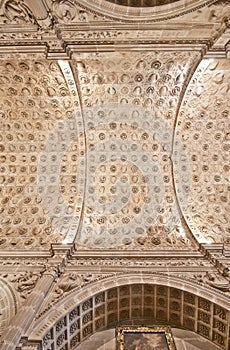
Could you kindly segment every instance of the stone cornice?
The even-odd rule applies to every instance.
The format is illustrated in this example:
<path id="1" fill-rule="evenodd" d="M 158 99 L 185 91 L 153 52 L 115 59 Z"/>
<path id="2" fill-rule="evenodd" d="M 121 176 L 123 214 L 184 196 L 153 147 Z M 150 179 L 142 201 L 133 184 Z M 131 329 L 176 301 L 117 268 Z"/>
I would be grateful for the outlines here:
<path id="1" fill-rule="evenodd" d="M 142 20 L 141 16 L 134 18 L 129 16 L 122 22 L 120 17 L 112 19 L 103 15 L 104 9 L 96 0 L 92 2 L 84 1 L 79 2 L 65 1 L 61 3 L 57 1 L 52 4 L 44 0 L 31 1 L 26 0 L 26 11 L 22 2 L 18 0 L 18 16 L 8 10 L 4 1 L 0 24 L 0 58 L 4 59 L 13 58 L 24 58 L 28 54 L 32 58 L 67 59 L 71 58 L 79 52 L 104 52 L 130 50 L 155 50 L 159 47 L 163 50 L 174 50 L 176 45 L 178 50 L 197 50 L 207 51 L 217 42 L 212 55 L 216 53 L 218 57 L 227 57 L 219 38 L 228 28 L 228 6 L 213 0 L 208 1 L 200 0 L 195 2 L 192 0 L 182 7 L 187 9 L 191 5 L 195 18 L 190 20 L 185 15 L 169 20 L 157 16 L 157 13 L 149 17 L 150 21 Z M 103 3 L 110 11 L 116 6 L 123 11 L 125 7 L 116 5 L 103 1 Z M 166 12 L 176 6 L 183 4 L 179 1 L 174 4 L 163 6 Z M 215 12 L 215 17 L 211 17 L 207 14 L 212 10 L 208 7 L 211 3 Z M 141 14 L 147 13 L 150 15 L 152 9 L 147 8 L 141 10 Z M 200 7 L 206 11 L 203 15 L 195 11 Z M 69 12 L 69 16 L 65 18 L 61 17 L 65 11 Z M 95 13 L 95 7 L 102 12 L 101 16 Z M 156 23 L 155 19 L 161 21 Z"/>

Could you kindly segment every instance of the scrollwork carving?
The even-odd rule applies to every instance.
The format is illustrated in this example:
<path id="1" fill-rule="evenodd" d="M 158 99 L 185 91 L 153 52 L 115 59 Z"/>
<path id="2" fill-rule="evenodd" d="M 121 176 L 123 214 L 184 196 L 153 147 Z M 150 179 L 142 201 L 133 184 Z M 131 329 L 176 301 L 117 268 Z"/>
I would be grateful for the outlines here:
<path id="1" fill-rule="evenodd" d="M 206 284 L 210 286 L 223 292 L 229 292 L 230 290 L 230 285 L 228 281 L 224 278 L 216 273 L 208 272 L 207 271 L 204 275 L 200 274 L 196 277 L 199 283 L 200 282 Z"/>
<path id="2" fill-rule="evenodd" d="M 37 282 L 41 275 L 38 273 L 33 272 L 29 271 L 27 271 L 11 276 L 12 275 L 7 276 L 7 278 L 14 286 L 16 290 L 20 295 L 23 299 L 26 299 L 30 293 L 31 293 L 35 286 Z"/>
<path id="3" fill-rule="evenodd" d="M 65 0 L 58 0 L 53 3 L 52 12 L 53 15 L 55 19 L 58 23 L 83 22 L 87 23 L 89 21 L 93 21 L 97 18 L 100 18 L 100 20 L 104 20 L 102 16 L 101 17 L 86 10 L 77 6 L 74 2 L 75 1 Z"/>
<path id="4" fill-rule="evenodd" d="M 77 12 L 75 4 L 73 2 L 66 0 L 60 0 L 53 3 L 53 9 L 54 15 L 59 21 L 68 22 L 72 21 L 76 16 L 76 12 Z"/>
<path id="5" fill-rule="evenodd" d="M 80 287 L 89 282 L 93 280 L 94 280 L 95 276 L 90 274 L 83 275 L 83 274 L 72 273 L 68 273 L 59 280 L 55 289 L 55 292 L 54 292 L 57 296 L 58 297 L 65 293 L 66 293 L 77 287 Z"/>
<path id="6" fill-rule="evenodd" d="M 29 23 L 33 24 L 36 23 L 36 20 L 28 6 L 27 6 L 23 0 L 4 0 L 2 4 L 1 3 L 0 14 L 0 24 L 11 24 L 15 23 L 16 24 Z"/>

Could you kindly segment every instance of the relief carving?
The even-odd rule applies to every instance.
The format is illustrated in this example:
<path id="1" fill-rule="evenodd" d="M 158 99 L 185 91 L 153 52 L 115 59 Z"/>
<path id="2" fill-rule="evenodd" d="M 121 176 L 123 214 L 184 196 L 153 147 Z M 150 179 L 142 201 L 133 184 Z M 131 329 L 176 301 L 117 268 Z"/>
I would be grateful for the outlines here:
<path id="1" fill-rule="evenodd" d="M 52 14 L 57 22 L 58 23 L 75 23 L 79 22 L 86 23 L 90 21 L 94 21 L 98 18 L 101 21 L 105 19 L 101 16 L 91 13 L 87 10 L 81 8 L 74 3 L 74 1 L 66 0 L 58 0 L 54 2 L 53 1 L 52 10 Z"/>
<path id="2" fill-rule="evenodd" d="M 195 267 L 196 266 L 201 267 L 203 266 L 207 268 L 211 266 L 210 262 L 204 259 L 192 258 L 188 259 L 180 258 L 168 258 L 159 260 L 158 258 L 149 258 L 145 257 L 136 259 L 136 257 L 132 258 L 109 258 L 106 257 L 102 258 L 79 258 L 70 260 L 68 263 L 69 266 L 83 267 L 84 266 L 91 267 L 95 266 L 99 267 L 103 266 L 113 268 L 121 267 L 126 268 L 140 267 L 139 268 L 148 266 L 149 268 L 154 267 L 182 267 L 191 266 Z"/>
<path id="3" fill-rule="evenodd" d="M 24 272 L 21 272 L 17 274 L 11 275 L 10 274 L 2 276 L 5 278 L 10 282 L 13 283 L 14 287 L 21 297 L 21 298 L 26 299 L 30 293 L 31 293 L 35 286 L 38 280 L 41 276 L 41 274 L 35 272 L 28 271 Z"/>
<path id="4" fill-rule="evenodd" d="M 57 282 L 57 286 L 54 292 L 57 296 L 56 298 L 58 298 L 63 294 L 68 292 L 77 287 L 80 287 L 89 282 L 95 279 L 94 275 L 88 274 L 84 275 L 75 273 L 68 273 L 68 274 L 64 276 Z"/>
<path id="5" fill-rule="evenodd" d="M 28 7 L 23 0 L 3 0 L 3 1 L 0 8 L 0 24 L 26 24 L 30 23 L 32 24 L 36 23 L 36 21 L 31 11 Z"/>
<path id="6" fill-rule="evenodd" d="M 66 0 L 60 0 L 53 3 L 53 12 L 55 17 L 61 22 L 69 22 L 73 20 L 76 16 L 76 12 L 77 12 L 75 4 L 73 2 Z"/>
<path id="7" fill-rule="evenodd" d="M 141 247 L 144 249 L 150 249 L 154 247 L 155 246 L 171 246 L 175 245 L 182 248 L 187 246 L 192 246 L 192 245 L 191 241 L 187 238 L 185 233 L 183 231 L 182 227 L 178 225 L 170 229 L 162 225 L 160 226 L 150 226 L 147 231 L 147 236 L 143 237 L 139 237 L 135 242 L 137 247 Z"/>
<path id="8" fill-rule="evenodd" d="M 222 274 L 224 278 L 226 278 L 230 283 L 230 267 L 225 267 Z"/>
<path id="9" fill-rule="evenodd" d="M 206 273 L 202 275 L 202 274 L 196 276 L 197 281 L 208 285 L 223 292 L 229 292 L 230 290 L 230 285 L 228 281 L 224 278 L 216 273 L 209 272 L 207 271 Z"/>
<path id="10" fill-rule="evenodd" d="M 230 16 L 226 17 L 225 16 L 225 21 L 227 28 L 230 28 Z"/>
<path id="11" fill-rule="evenodd" d="M 107 274 L 88 274 L 90 273 L 79 274 L 75 272 L 68 272 L 63 276 L 58 279 L 60 280 L 57 280 L 55 285 L 48 298 L 40 313 L 37 317 L 38 318 L 42 315 L 61 299 L 69 292 L 70 292 L 75 289 L 78 289 L 84 286 L 97 280 L 100 280 L 106 278 L 111 275 Z"/>
<path id="12" fill-rule="evenodd" d="M 75 32 L 63 31 L 63 37 L 67 39 L 76 40 L 84 39 L 85 40 L 110 39 L 112 39 L 119 38 L 119 39 L 127 37 L 129 34 L 135 37 L 139 33 L 135 32 L 136 33 L 130 32 L 130 33 L 126 31 L 125 32 L 121 31 L 115 31 L 109 30 L 111 31 L 89 31 L 85 32 L 81 31 Z"/>
<path id="13" fill-rule="evenodd" d="M 16 266 L 14 267 L 23 266 L 37 266 L 44 267 L 47 262 L 47 259 L 45 258 L 40 258 L 39 260 L 35 259 L 28 259 L 21 257 L 17 258 L 8 258 L 0 259 L 0 265 L 5 267 L 6 270 L 7 266 Z"/>
<path id="14" fill-rule="evenodd" d="M 219 1 L 215 2 L 217 3 L 212 4 L 209 6 L 205 6 L 197 11 L 193 11 L 193 12 L 180 17 L 178 21 L 187 19 L 190 21 L 192 20 L 197 22 L 201 21 L 205 18 L 210 22 L 221 22 L 227 18 L 229 14 L 230 10 L 230 5 L 228 0 L 223 0 Z"/>

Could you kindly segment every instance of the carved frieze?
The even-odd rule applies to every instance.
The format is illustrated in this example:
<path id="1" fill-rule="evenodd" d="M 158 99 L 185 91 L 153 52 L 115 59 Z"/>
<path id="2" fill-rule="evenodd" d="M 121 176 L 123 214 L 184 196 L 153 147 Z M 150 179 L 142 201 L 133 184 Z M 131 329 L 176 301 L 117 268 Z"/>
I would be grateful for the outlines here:
<path id="1" fill-rule="evenodd" d="M 80 268 L 86 267 L 89 268 L 111 267 L 112 268 L 122 267 L 125 269 L 129 267 L 131 268 L 146 267 L 178 267 L 178 269 L 182 267 L 209 267 L 212 265 L 208 261 L 204 259 L 193 258 L 177 258 L 163 259 L 159 260 L 158 258 L 153 259 L 149 258 L 143 256 L 143 257 L 124 258 L 115 258 L 117 257 L 111 258 L 106 257 L 100 258 L 78 258 L 72 259 L 68 261 L 68 266 L 72 266 Z"/>
<path id="2" fill-rule="evenodd" d="M 39 267 L 39 268 L 44 266 L 46 264 L 47 260 L 47 258 L 41 258 L 43 257 L 35 258 L 37 257 L 31 258 L 26 258 L 20 257 L 16 258 L 8 257 L 3 257 L 5 258 L 0 258 L 0 265 L 7 269 L 7 267 L 13 267 L 14 269 L 20 267 L 25 267 L 25 266 L 33 268 Z"/>
<path id="3" fill-rule="evenodd" d="M 53 1 L 52 5 L 51 12 L 54 17 L 54 18 L 58 24 L 62 24 L 85 23 L 97 21 L 106 21 L 106 20 L 105 16 L 101 16 L 98 14 L 94 13 L 79 6 L 75 1 L 65 0 L 56 0 L 58 1 Z"/>

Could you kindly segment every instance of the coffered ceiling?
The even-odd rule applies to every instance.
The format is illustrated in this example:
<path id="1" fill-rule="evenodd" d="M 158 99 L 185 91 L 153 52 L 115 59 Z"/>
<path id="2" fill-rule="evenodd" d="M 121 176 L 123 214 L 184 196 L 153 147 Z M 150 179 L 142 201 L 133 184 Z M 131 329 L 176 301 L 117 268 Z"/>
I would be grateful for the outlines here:
<path id="1" fill-rule="evenodd" d="M 0 247 L 4 249 L 46 249 L 51 242 L 74 242 L 82 248 L 157 249 L 192 248 L 201 243 L 228 243 L 230 238 L 229 213 L 229 40 L 228 17 L 230 10 L 230 2 L 200 1 L 179 1 L 128 2 L 111 5 L 112 1 L 46 1 L 7 1 L 1 2 L 0 51 L 1 136 L 1 161 L 0 188 L 1 194 Z M 150 12 L 139 13 L 140 25 L 135 24 L 139 14 L 133 11 L 126 20 L 125 6 L 150 6 Z M 162 12 L 156 14 L 152 8 L 159 5 Z M 171 10 L 176 16 L 162 17 Z M 119 21 L 117 9 L 121 12 Z M 154 22 L 155 14 L 159 22 Z"/>
<path id="2" fill-rule="evenodd" d="M 74 349 L 96 331 L 127 321 L 167 324 L 199 333 L 225 350 L 229 349 L 230 241 L 229 163 L 230 59 L 230 0 L 127 1 L 80 0 L 0 0 L 0 265 L 1 312 L 0 319 L 0 342 L 4 350 L 21 349 Z"/>

